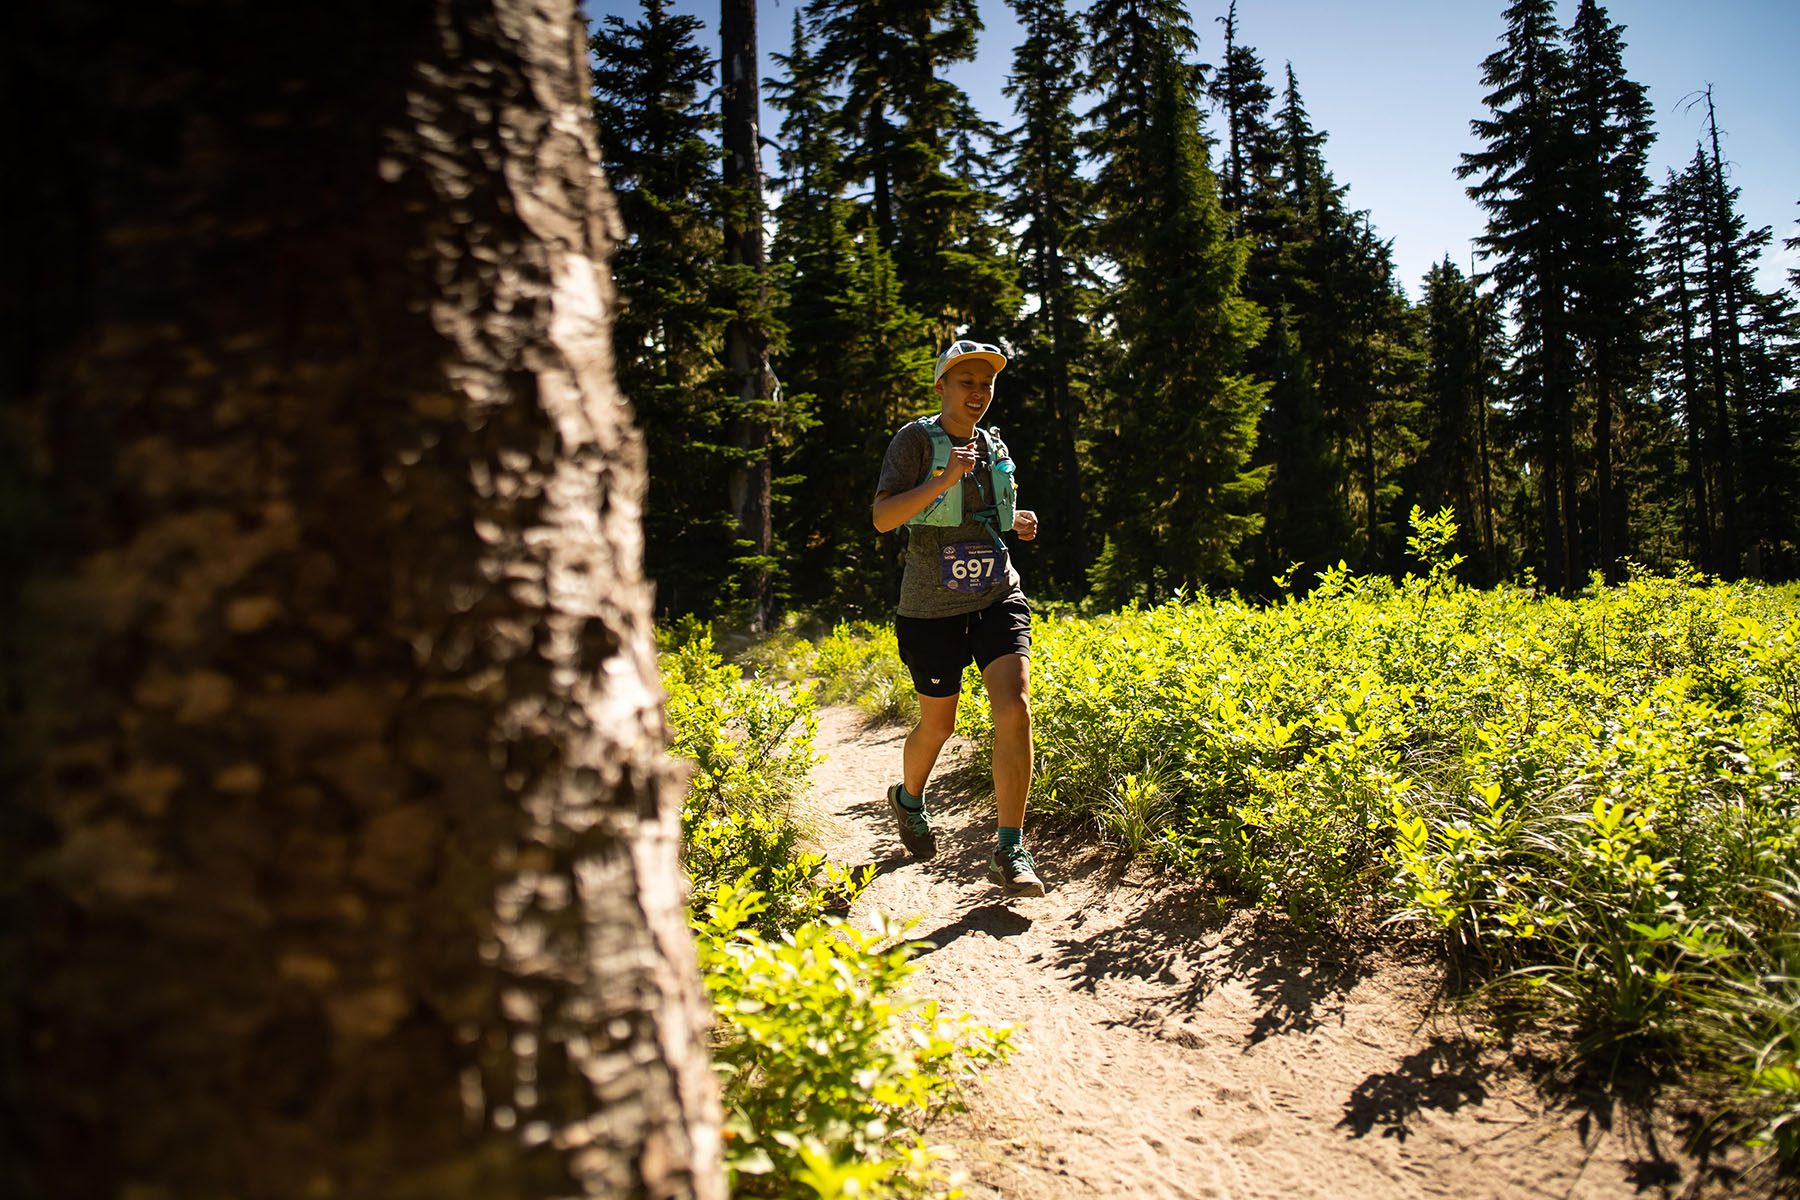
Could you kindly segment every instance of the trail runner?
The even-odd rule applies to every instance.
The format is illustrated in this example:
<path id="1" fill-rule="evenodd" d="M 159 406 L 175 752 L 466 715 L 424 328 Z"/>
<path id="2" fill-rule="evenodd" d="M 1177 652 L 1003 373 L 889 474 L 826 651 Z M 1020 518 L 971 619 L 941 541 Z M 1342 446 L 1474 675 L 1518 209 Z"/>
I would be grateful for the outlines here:
<path id="1" fill-rule="evenodd" d="M 997 843 L 987 876 L 1010 896 L 1042 896 L 1046 889 L 1022 840 L 1033 757 L 1029 688 L 1031 614 L 1002 534 L 1008 531 L 1027 541 L 1037 536 L 1036 513 L 1015 507 L 1014 464 L 999 436 L 978 426 L 993 400 L 996 377 L 1008 361 L 995 345 L 959 339 L 938 357 L 934 385 L 941 411 L 900 428 L 885 453 L 872 510 L 874 526 L 883 533 L 907 526 L 904 569 L 895 625 L 899 649 L 918 693 L 920 717 L 904 743 L 902 779 L 887 790 L 887 801 L 906 849 L 919 860 L 932 858 L 937 848 L 925 802 L 926 785 L 942 747 L 953 731 L 965 665 L 973 661 L 982 675 L 993 717 L 993 780 L 997 811 Z"/>

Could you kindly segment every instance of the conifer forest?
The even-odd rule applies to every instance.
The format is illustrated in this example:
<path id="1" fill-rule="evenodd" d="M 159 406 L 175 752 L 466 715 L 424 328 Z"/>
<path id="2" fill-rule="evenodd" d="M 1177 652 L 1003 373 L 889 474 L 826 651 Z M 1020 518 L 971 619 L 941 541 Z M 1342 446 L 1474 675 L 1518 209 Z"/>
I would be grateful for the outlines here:
<path id="1" fill-rule="evenodd" d="M 590 29 L 603 159 L 626 229 L 613 269 L 624 300 L 615 330 L 618 376 L 649 442 L 646 556 L 661 614 L 729 615 L 760 627 L 781 610 L 879 616 L 892 598 L 899 560 L 866 515 L 882 448 L 903 421 L 932 410 L 931 356 L 957 335 L 997 341 L 1011 357 L 991 416 L 1023 465 L 1020 500 L 1042 512 L 1043 536 L 1016 551 L 1033 594 L 1106 607 L 1181 593 L 1306 591 L 1326 568 L 1399 576 L 1411 510 L 1452 510 L 1465 583 L 1527 582 L 1559 595 L 1633 573 L 1690 567 L 1719 578 L 1793 579 L 1800 570 L 1800 416 L 1796 411 L 1797 285 L 1763 291 L 1756 271 L 1778 234 L 1747 225 L 1718 136 L 1731 120 L 1705 91 L 1702 134 L 1684 168 L 1653 179 L 1647 161 L 1657 132 L 1621 26 L 1602 4 L 1517 0 L 1494 16 L 1496 50 L 1478 64 L 1486 106 L 1469 115 L 1478 145 L 1453 168 L 1488 219 L 1472 269 L 1445 258 L 1421 280 L 1400 280 L 1378 214 L 1352 209 L 1293 68 L 1277 73 L 1238 34 L 1235 5 L 1207 25 L 1174 0 L 1008 0 L 1023 33 L 1007 75 L 1008 121 L 984 119 L 946 69 L 971 57 L 982 29 L 973 0 L 813 0 L 797 5 L 771 75 L 757 79 L 753 4 L 713 28 L 647 0 L 636 19 L 606 16 Z"/>

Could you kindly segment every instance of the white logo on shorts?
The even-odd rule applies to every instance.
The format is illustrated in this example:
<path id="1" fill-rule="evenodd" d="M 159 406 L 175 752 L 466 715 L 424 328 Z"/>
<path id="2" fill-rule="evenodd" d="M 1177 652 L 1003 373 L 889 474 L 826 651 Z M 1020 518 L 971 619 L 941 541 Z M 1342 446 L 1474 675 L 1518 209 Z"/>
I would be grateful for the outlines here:
<path id="1" fill-rule="evenodd" d="M 934 677 L 930 680 L 934 684 L 941 683 L 941 678 Z"/>

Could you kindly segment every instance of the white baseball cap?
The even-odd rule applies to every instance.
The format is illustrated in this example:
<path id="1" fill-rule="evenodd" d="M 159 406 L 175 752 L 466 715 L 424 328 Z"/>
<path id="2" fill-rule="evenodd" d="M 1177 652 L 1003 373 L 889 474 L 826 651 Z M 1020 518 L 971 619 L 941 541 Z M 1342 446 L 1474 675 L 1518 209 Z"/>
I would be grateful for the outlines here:
<path id="1" fill-rule="evenodd" d="M 955 363 L 967 358 L 973 358 L 991 365 L 996 374 L 1005 368 L 1008 360 L 996 345 L 967 340 L 958 340 L 950 345 L 937 359 L 934 383 Z"/>

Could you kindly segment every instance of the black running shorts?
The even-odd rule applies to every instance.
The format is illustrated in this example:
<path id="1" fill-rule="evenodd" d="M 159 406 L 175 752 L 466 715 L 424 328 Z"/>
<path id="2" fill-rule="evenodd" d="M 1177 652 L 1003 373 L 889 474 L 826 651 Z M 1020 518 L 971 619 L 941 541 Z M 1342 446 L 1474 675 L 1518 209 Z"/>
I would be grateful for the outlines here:
<path id="1" fill-rule="evenodd" d="M 918 694 L 941 698 L 959 695 L 964 668 L 972 660 L 980 670 L 1006 654 L 1030 655 L 1031 613 L 1025 598 L 1016 596 L 968 614 L 942 618 L 895 617 L 895 626 L 900 657 L 911 673 Z"/>

